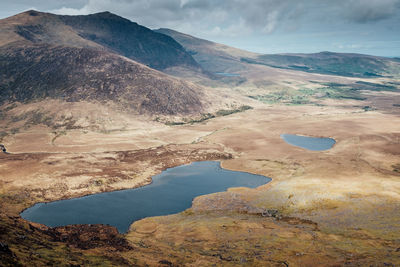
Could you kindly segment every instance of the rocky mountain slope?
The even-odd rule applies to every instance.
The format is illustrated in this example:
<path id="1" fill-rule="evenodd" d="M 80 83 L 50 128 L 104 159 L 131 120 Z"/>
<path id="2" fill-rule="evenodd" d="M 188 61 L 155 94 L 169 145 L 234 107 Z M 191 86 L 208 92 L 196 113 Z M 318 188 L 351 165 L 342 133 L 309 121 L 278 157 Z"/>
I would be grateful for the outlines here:
<path id="1" fill-rule="evenodd" d="M 0 21 L 0 103 L 16 101 L 23 102 L 35 100 L 42 100 L 48 97 L 72 101 L 90 100 L 103 101 L 110 100 L 138 113 L 163 114 L 180 114 L 197 113 L 203 110 L 202 99 L 203 95 L 201 87 L 173 78 L 144 65 L 160 69 L 178 65 L 190 68 L 199 68 L 196 62 L 178 43 L 168 36 L 154 32 L 127 20 L 107 12 L 86 16 L 61 16 L 33 11 L 28 11 Z"/>
<path id="2" fill-rule="evenodd" d="M 173 38 L 183 46 L 204 69 L 212 73 L 225 72 L 234 72 L 246 69 L 246 65 L 241 62 L 241 58 L 255 58 L 258 54 L 238 49 L 225 45 L 216 43 L 172 30 L 170 29 L 162 28 L 154 31 L 170 36 Z"/>
<path id="3" fill-rule="evenodd" d="M 81 16 L 63 16 L 35 11 L 28 11 L 5 19 L 1 21 L 1 29 L 0 44 L 9 43 L 19 41 L 32 44 L 43 43 L 48 43 L 60 45 L 65 45 L 83 48 L 88 47 L 106 50 L 119 54 L 156 69 L 161 70 L 169 67 L 178 66 L 184 66 L 190 68 L 200 68 L 197 63 L 185 50 L 182 46 L 169 36 L 155 32 L 136 23 L 116 15 L 109 12 L 105 12 Z"/>
<path id="4" fill-rule="evenodd" d="M 9 100 L 23 102 L 44 99 L 48 97 L 70 101 L 94 100 L 101 101 L 112 100 L 141 113 L 169 114 L 199 112 L 202 108 L 201 98 L 201 88 L 173 78 L 118 55 L 109 52 L 86 48 L 46 45 L 44 44 L 17 48 L 11 47 L 1 49 L 0 58 L 0 100 L 5 101 Z"/>
<path id="5" fill-rule="evenodd" d="M 128 20 L 108 12 L 105 12 L 96 14 L 84 16 L 60 16 L 61 21 L 75 30 L 79 36 L 108 48 L 122 55 L 147 65 L 153 68 L 161 70 L 173 66 L 184 66 L 190 68 L 199 68 L 197 63 L 185 50 L 182 46 L 169 36 L 155 32 Z"/>

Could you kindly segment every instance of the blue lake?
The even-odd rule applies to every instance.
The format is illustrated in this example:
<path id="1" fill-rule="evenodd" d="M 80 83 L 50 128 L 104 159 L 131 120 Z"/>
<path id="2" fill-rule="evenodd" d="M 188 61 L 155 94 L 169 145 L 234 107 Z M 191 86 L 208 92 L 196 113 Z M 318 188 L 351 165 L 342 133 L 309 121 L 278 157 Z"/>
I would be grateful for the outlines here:
<path id="1" fill-rule="evenodd" d="M 134 221 L 147 217 L 174 214 L 185 210 L 191 207 L 193 198 L 202 195 L 224 191 L 230 187 L 247 187 L 254 188 L 267 183 L 272 180 L 268 177 L 242 172 L 231 171 L 220 168 L 220 162 L 204 161 L 168 169 L 153 177 L 153 182 L 146 186 L 138 188 L 90 195 L 83 197 L 46 203 L 38 203 L 22 212 L 21 217 L 27 220 L 47 225 L 51 227 L 75 224 L 108 224 L 114 226 L 122 233 L 126 232 Z"/>
<path id="2" fill-rule="evenodd" d="M 295 146 L 315 151 L 320 151 L 327 150 L 333 147 L 333 146 L 336 142 L 334 139 L 330 138 L 310 137 L 297 135 L 289 134 L 281 134 L 281 138 L 289 144 Z"/>

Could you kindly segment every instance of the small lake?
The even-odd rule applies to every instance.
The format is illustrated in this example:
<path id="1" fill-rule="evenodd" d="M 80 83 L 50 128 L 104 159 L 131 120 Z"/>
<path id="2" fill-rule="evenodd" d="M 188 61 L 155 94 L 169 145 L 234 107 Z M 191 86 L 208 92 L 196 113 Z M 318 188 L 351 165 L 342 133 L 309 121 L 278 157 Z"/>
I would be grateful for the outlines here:
<path id="1" fill-rule="evenodd" d="M 239 74 L 231 73 L 218 72 L 214 74 L 217 74 L 215 75 L 230 77 L 235 77 L 240 76 Z"/>
<path id="2" fill-rule="evenodd" d="M 333 147 L 333 146 L 336 142 L 334 139 L 330 138 L 310 137 L 298 135 L 288 134 L 281 134 L 281 138 L 287 143 L 291 145 L 315 151 L 320 151 L 327 150 Z"/>
<path id="3" fill-rule="evenodd" d="M 131 223 L 146 217 L 166 215 L 181 212 L 191 207 L 192 201 L 197 196 L 224 191 L 231 187 L 247 187 L 254 188 L 267 183 L 272 180 L 268 177 L 242 172 L 231 171 L 220 168 L 220 162 L 206 161 L 204 162 L 195 162 L 191 164 L 168 169 L 153 177 L 153 182 L 146 186 L 138 188 L 90 195 L 83 197 L 46 203 L 39 203 L 27 209 L 20 214 L 23 219 L 53 227 L 74 224 L 108 224 L 114 226 L 122 233 L 127 232 Z"/>

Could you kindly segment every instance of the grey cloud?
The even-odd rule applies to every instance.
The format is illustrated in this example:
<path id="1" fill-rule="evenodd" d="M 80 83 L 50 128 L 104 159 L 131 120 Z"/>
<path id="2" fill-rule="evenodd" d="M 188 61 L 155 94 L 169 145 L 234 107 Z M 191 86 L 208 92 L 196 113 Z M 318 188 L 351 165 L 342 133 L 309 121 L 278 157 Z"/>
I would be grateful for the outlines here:
<path id="1" fill-rule="evenodd" d="M 178 28 L 183 24 L 191 24 L 193 29 L 204 31 L 213 27 L 226 28 L 236 24 L 242 28 L 245 27 L 266 32 L 272 32 L 279 24 L 279 20 L 286 14 L 282 11 L 288 7 L 290 1 L 268 0 L 255 0 L 250 2 L 243 0 L 222 0 L 218 1 L 204 0 L 141 0 L 89 0 L 86 5 L 79 9 L 64 8 L 53 10 L 54 12 L 62 14 L 80 14 L 97 12 L 107 10 L 129 18 L 150 27 L 156 27 L 169 25 Z M 210 25 L 214 23 L 218 23 L 218 25 Z M 224 21 L 220 21 L 223 17 Z"/>
<path id="2" fill-rule="evenodd" d="M 57 12 L 63 14 L 84 14 L 98 12 L 107 10 L 121 15 L 151 27 L 172 26 L 182 28 L 182 24 L 187 24 L 183 27 L 189 28 L 188 23 L 194 29 L 202 31 L 216 27 L 223 29 L 237 24 L 255 31 L 270 33 L 278 29 L 296 29 L 301 27 L 301 20 L 307 20 L 309 16 L 322 20 L 343 20 L 353 23 L 373 23 L 400 15 L 400 0 L 251 0 L 131 0 L 14 0 L 6 4 L 17 9 L 23 6 L 27 8 L 34 7 L 40 10 Z M 218 25 L 210 25 L 216 22 Z"/>
<path id="3" fill-rule="evenodd" d="M 66 14 L 81 14 L 97 12 L 106 10 L 116 13 L 150 27 L 173 27 L 177 29 L 187 29 L 192 33 L 196 31 L 205 33 L 220 32 L 217 34 L 223 34 L 226 27 L 230 29 L 231 36 L 236 25 L 238 29 L 238 34 L 242 34 L 244 28 L 249 32 L 271 33 L 279 29 L 285 30 L 289 29 L 294 30 L 300 28 L 302 20 L 306 20 L 310 17 L 321 20 L 329 20 L 333 22 L 337 20 L 345 20 L 351 23 L 359 23 L 374 22 L 395 16 L 399 12 L 400 0 L 270 0 L 221 0 L 217 1 L 211 0 L 89 0 L 84 6 L 78 9 L 57 9 L 56 12 Z M 215 31 L 218 27 L 222 31 Z"/>
<path id="4" fill-rule="evenodd" d="M 362 23 L 374 22 L 382 20 L 387 19 L 396 15 L 400 10 L 400 0 L 350 0 L 345 6 L 345 16 L 349 19 L 355 22 Z"/>
<path id="5" fill-rule="evenodd" d="M 323 50 L 329 49 L 329 45 L 336 42 L 343 45 L 331 46 L 342 51 L 347 51 L 351 49 L 360 49 L 352 44 L 362 45 L 375 39 L 391 41 L 391 46 L 384 46 L 380 44 L 376 50 L 383 54 L 394 54 L 400 52 L 398 41 L 400 34 L 400 0 L 1 0 L 0 18 L 12 15 L 31 8 L 61 14 L 86 14 L 107 11 L 114 13 L 148 27 L 153 28 L 165 27 L 170 28 L 200 37 L 220 42 L 225 42 L 234 46 L 256 48 L 260 51 L 271 51 L 271 47 L 276 47 L 275 52 L 292 47 L 297 50 L 301 47 L 306 51 L 314 50 L 319 46 Z M 333 32 L 334 36 L 326 35 Z"/>

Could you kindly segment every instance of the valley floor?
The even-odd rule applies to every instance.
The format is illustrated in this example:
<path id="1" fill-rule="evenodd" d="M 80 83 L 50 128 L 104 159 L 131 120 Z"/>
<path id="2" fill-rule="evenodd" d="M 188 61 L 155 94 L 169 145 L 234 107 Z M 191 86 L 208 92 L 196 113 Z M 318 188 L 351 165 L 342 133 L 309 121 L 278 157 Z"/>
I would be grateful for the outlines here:
<path id="1" fill-rule="evenodd" d="M 2 243 L 0 259 L 11 266 L 17 263 L 26 264 L 124 265 L 199 266 L 216 265 L 325 266 L 349 265 L 354 266 L 400 266 L 400 119 L 397 113 L 383 110 L 366 111 L 349 100 L 341 100 L 324 106 L 306 105 L 301 106 L 259 105 L 252 110 L 212 119 L 201 123 L 169 126 L 154 122 L 133 123 L 123 131 L 83 133 L 81 129 L 71 130 L 54 140 L 54 134 L 37 126 L 4 139 L 3 143 L 11 154 L 0 154 L 0 206 L 1 212 L 0 239 Z M 144 219 L 134 223 L 126 235 L 117 234 L 111 227 L 101 226 L 95 232 L 86 226 L 62 227 L 54 229 L 24 221 L 17 214 L 36 202 L 69 198 L 106 191 L 142 186 L 151 182 L 151 177 L 166 168 L 200 160 L 221 160 L 223 168 L 265 175 L 272 178 L 271 182 L 255 189 L 232 188 L 227 191 L 195 198 L 191 208 L 179 214 Z M 338 141 L 332 149 L 320 152 L 306 150 L 288 145 L 279 136 L 284 133 L 330 137 Z M 266 215 L 265 210 L 278 210 L 278 215 L 270 217 Z"/>

